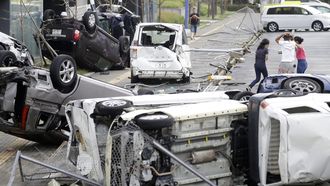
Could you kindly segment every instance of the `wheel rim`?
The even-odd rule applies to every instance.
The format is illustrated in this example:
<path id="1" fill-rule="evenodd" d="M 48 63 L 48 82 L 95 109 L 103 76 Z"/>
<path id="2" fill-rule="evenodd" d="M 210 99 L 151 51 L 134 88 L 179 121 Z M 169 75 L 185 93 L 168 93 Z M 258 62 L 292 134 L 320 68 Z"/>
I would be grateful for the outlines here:
<path id="1" fill-rule="evenodd" d="M 94 27 L 95 23 L 95 15 L 94 14 L 90 14 L 88 18 L 88 23 L 90 27 Z"/>
<path id="2" fill-rule="evenodd" d="M 322 26 L 323 27 L 321 23 L 317 22 L 315 24 L 314 22 L 313 28 L 315 31 L 319 31 L 322 30 Z"/>
<path id="3" fill-rule="evenodd" d="M 117 107 L 124 106 L 127 102 L 123 100 L 108 100 L 110 101 L 106 101 L 102 102 L 102 105 L 109 107 Z"/>
<path id="4" fill-rule="evenodd" d="M 274 23 L 270 23 L 268 27 L 271 32 L 275 32 L 277 29 L 277 25 Z"/>
<path id="5" fill-rule="evenodd" d="M 317 89 L 317 85 L 314 83 L 307 80 L 294 80 L 296 81 L 292 81 L 289 85 L 290 89 L 300 92 L 315 92 Z"/>
<path id="6" fill-rule="evenodd" d="M 74 77 L 75 69 L 72 61 L 68 60 L 66 60 L 61 64 L 60 69 L 60 77 L 61 81 L 65 83 L 69 83 L 73 78 Z"/>
<path id="7" fill-rule="evenodd" d="M 167 115 L 159 114 L 155 114 L 153 115 L 149 115 L 140 117 L 140 119 L 147 120 L 157 120 L 166 119 L 169 117 Z"/>

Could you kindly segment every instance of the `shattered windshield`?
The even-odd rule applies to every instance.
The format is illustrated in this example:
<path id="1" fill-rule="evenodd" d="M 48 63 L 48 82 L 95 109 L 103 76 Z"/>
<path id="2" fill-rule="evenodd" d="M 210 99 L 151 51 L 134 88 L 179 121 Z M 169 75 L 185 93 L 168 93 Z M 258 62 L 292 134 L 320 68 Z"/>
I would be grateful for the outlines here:
<path id="1" fill-rule="evenodd" d="M 139 43 L 144 46 L 156 46 L 161 45 L 168 48 L 172 48 L 175 40 L 176 32 L 175 30 L 169 28 L 164 26 L 159 25 L 157 26 L 147 26 L 142 28 L 142 32 Z"/>

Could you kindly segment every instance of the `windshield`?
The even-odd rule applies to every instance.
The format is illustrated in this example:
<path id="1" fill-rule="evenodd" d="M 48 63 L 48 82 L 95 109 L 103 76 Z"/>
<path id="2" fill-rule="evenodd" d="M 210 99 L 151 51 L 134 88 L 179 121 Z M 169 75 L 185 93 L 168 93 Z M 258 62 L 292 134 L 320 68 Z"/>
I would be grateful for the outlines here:
<path id="1" fill-rule="evenodd" d="M 168 48 L 171 49 L 175 46 L 174 45 L 176 34 L 177 32 L 174 30 L 170 28 L 161 25 L 158 25 L 154 26 L 146 26 L 141 28 L 142 32 L 141 34 L 139 43 L 144 46 L 158 46 L 160 45 Z"/>

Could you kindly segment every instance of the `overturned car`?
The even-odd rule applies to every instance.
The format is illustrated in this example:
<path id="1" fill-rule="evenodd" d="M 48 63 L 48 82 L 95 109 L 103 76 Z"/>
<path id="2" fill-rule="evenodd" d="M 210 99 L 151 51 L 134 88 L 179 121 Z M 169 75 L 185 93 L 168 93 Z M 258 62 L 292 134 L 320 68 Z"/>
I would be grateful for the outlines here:
<path id="1" fill-rule="evenodd" d="M 77 75 L 76 67 L 73 59 L 69 56 L 63 55 L 58 55 L 53 61 L 49 71 L 45 69 L 30 66 L 26 66 L 21 68 L 15 67 L 0 67 L 0 131 L 7 133 L 26 139 L 42 143 L 53 144 L 57 144 L 68 138 L 67 137 L 68 128 L 64 113 L 64 105 L 71 100 L 87 98 L 118 96 L 123 96 L 134 95 L 131 91 L 83 76 Z"/>
<path id="2" fill-rule="evenodd" d="M 71 101 L 66 107 L 66 115 L 72 132 L 70 142 L 68 158 L 75 164 L 82 174 L 102 185 L 268 185 L 301 184 L 322 182 L 330 179 L 330 172 L 328 168 L 329 148 L 330 141 L 328 137 L 330 113 L 330 95 L 321 94 L 295 95 L 292 91 L 280 91 L 276 93 L 258 94 L 250 98 L 249 105 L 236 101 L 227 99 L 194 103 L 156 106 L 131 106 L 135 104 L 122 104 L 120 109 L 102 107 L 110 99 L 84 100 Z M 120 98 L 124 103 L 126 98 Z"/>
<path id="3" fill-rule="evenodd" d="M 60 54 L 66 54 L 71 56 L 76 60 L 78 65 L 85 68 L 96 71 L 104 71 L 113 68 L 122 69 L 130 65 L 129 47 L 135 30 L 135 26 L 140 22 L 140 18 L 124 7 L 116 7 L 116 11 L 112 10 L 110 5 L 106 5 L 102 4 L 95 9 L 95 11 L 86 11 L 80 20 L 66 14 L 60 14 L 50 9 L 46 10 L 44 13 L 43 22 L 41 26 L 41 32 L 45 39 L 56 52 Z M 41 48 L 43 55 L 50 59 L 53 59 L 54 55 L 50 52 L 45 44 L 42 42 Z"/>

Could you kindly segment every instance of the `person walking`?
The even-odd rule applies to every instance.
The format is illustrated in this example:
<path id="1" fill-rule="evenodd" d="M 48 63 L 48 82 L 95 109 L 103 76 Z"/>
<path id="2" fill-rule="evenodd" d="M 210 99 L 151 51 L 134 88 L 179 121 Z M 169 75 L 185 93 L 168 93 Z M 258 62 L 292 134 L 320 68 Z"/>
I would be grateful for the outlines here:
<path id="1" fill-rule="evenodd" d="M 263 39 L 257 48 L 255 58 L 255 63 L 254 65 L 256 77 L 246 89 L 247 91 L 251 91 L 254 85 L 260 81 L 261 73 L 265 79 L 268 75 L 267 67 L 266 66 L 266 62 L 268 59 L 268 54 L 269 40 L 267 39 Z"/>
<path id="2" fill-rule="evenodd" d="M 297 66 L 297 73 L 304 73 L 306 70 L 308 66 L 306 59 L 306 57 L 304 49 L 302 45 L 302 43 L 304 40 L 304 39 L 298 36 L 294 37 L 294 39 L 296 43 L 296 57 L 298 61 Z"/>
<path id="3" fill-rule="evenodd" d="M 190 18 L 191 30 L 191 39 L 193 40 L 195 38 L 197 31 L 197 27 L 199 23 L 199 15 L 196 11 L 196 10 L 195 6 L 193 9 L 193 13 L 190 14 Z"/>
<path id="4" fill-rule="evenodd" d="M 279 66 L 278 73 L 295 73 L 296 69 L 295 58 L 295 52 L 296 44 L 293 40 L 293 36 L 289 33 L 285 33 L 279 36 L 275 39 L 276 43 L 280 44 L 282 56 L 281 57 L 281 61 Z"/>

